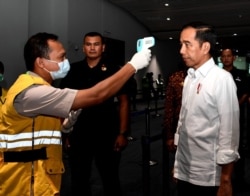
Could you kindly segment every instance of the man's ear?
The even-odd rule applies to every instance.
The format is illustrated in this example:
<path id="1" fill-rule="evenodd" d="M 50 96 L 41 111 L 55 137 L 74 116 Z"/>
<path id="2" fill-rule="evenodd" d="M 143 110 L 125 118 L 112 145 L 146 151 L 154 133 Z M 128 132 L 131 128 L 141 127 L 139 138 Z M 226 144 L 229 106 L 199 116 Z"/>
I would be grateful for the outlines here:
<path id="1" fill-rule="evenodd" d="M 102 52 L 105 52 L 106 45 L 104 43 L 102 47 Z"/>
<path id="2" fill-rule="evenodd" d="M 205 54 L 209 53 L 210 49 L 210 47 L 211 47 L 209 42 L 205 42 L 202 44 L 202 48 Z"/>
<path id="3" fill-rule="evenodd" d="M 233 57 L 233 61 L 235 61 L 237 57 L 235 54 Z"/>
<path id="4" fill-rule="evenodd" d="M 85 53 L 84 44 L 82 46 L 82 52 Z"/>
<path id="5" fill-rule="evenodd" d="M 37 57 L 35 61 L 35 63 L 38 67 L 43 68 L 44 66 L 44 59 L 39 57 Z"/>

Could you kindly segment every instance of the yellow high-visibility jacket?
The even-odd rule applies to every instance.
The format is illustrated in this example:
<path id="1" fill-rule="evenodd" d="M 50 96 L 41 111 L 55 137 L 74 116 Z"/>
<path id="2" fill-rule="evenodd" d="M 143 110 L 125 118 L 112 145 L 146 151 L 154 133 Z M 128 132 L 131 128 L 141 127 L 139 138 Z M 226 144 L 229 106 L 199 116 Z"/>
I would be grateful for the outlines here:
<path id="1" fill-rule="evenodd" d="M 3 88 L 0 89 L 2 92 L 2 94 L 0 98 L 0 109 L 5 102 L 6 100 L 7 89 Z"/>
<path id="2" fill-rule="evenodd" d="M 61 178 L 64 168 L 62 158 L 61 123 L 60 118 L 42 115 L 32 118 L 23 116 L 17 113 L 14 107 L 14 100 L 17 95 L 32 84 L 50 85 L 40 77 L 33 76 L 26 74 L 22 74 L 8 91 L 5 104 L 3 105 L 0 114 L 0 196 L 30 196 L 33 191 L 34 196 L 52 196 L 58 194 L 60 190 Z M 35 160 L 30 160 L 30 154 L 27 155 L 27 160 L 23 160 L 24 151 L 29 153 L 41 149 L 45 149 L 45 159 L 44 156 L 40 159 L 38 154 L 34 152 Z M 14 156 L 14 161 L 12 160 Z"/>

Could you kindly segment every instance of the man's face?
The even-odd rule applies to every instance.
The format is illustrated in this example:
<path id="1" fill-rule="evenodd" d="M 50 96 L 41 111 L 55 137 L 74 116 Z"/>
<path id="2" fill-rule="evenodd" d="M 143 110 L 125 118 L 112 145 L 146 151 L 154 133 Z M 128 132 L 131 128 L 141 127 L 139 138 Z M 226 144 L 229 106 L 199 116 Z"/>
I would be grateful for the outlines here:
<path id="1" fill-rule="evenodd" d="M 87 36 L 84 41 L 83 47 L 83 51 L 85 54 L 87 58 L 96 59 L 101 57 L 103 52 L 104 52 L 105 46 L 102 42 L 101 37 L 99 36 Z"/>
<path id="2" fill-rule="evenodd" d="M 228 49 L 226 49 L 222 51 L 221 56 L 221 62 L 222 62 L 224 67 L 229 67 L 233 66 L 233 63 L 236 57 L 234 56 L 232 50 Z"/>
<path id="3" fill-rule="evenodd" d="M 206 48 L 211 46 L 206 42 L 205 41 L 202 45 L 198 40 L 195 39 L 196 34 L 196 30 L 194 28 L 190 27 L 185 29 L 181 32 L 180 38 L 180 42 L 181 46 L 180 53 L 184 61 L 187 66 L 196 69 L 202 65 L 207 59 L 204 57 L 208 55 L 207 54 L 209 50 L 209 48 Z"/>
<path id="4" fill-rule="evenodd" d="M 66 52 L 61 42 L 58 41 L 48 40 L 48 44 L 50 49 L 49 57 L 50 58 L 48 59 L 52 61 L 49 61 L 45 59 L 44 60 L 44 66 L 47 70 L 52 71 L 57 71 L 59 68 L 58 63 L 63 61 L 66 57 Z M 50 62 L 53 61 L 55 62 Z M 57 63 L 55 63 L 56 61 Z"/>

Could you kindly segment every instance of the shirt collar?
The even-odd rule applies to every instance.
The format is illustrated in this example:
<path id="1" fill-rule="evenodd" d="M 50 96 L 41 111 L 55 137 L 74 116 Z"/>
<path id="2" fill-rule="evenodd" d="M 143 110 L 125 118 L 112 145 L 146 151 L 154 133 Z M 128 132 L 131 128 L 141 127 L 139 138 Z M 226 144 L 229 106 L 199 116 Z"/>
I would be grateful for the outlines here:
<path id="1" fill-rule="evenodd" d="M 205 77 L 209 71 L 215 64 L 214 60 L 212 59 L 214 58 L 211 58 L 207 61 L 196 70 L 192 68 L 189 68 L 188 71 L 188 76 L 191 78 L 196 78 L 201 76 Z"/>

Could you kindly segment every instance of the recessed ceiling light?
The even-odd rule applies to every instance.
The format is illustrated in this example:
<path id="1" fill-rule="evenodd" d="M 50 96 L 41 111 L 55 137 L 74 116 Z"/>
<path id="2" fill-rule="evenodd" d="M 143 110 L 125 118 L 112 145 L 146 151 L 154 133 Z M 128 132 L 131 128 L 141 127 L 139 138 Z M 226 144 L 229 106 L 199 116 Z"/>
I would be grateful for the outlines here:
<path id="1" fill-rule="evenodd" d="M 167 3 L 164 4 L 166 7 L 170 5 Z"/>
<path id="2" fill-rule="evenodd" d="M 233 36 L 237 36 L 239 34 L 235 33 L 234 32 Z"/>
<path id="3" fill-rule="evenodd" d="M 170 21 L 171 20 L 170 17 L 167 17 L 166 20 Z"/>

